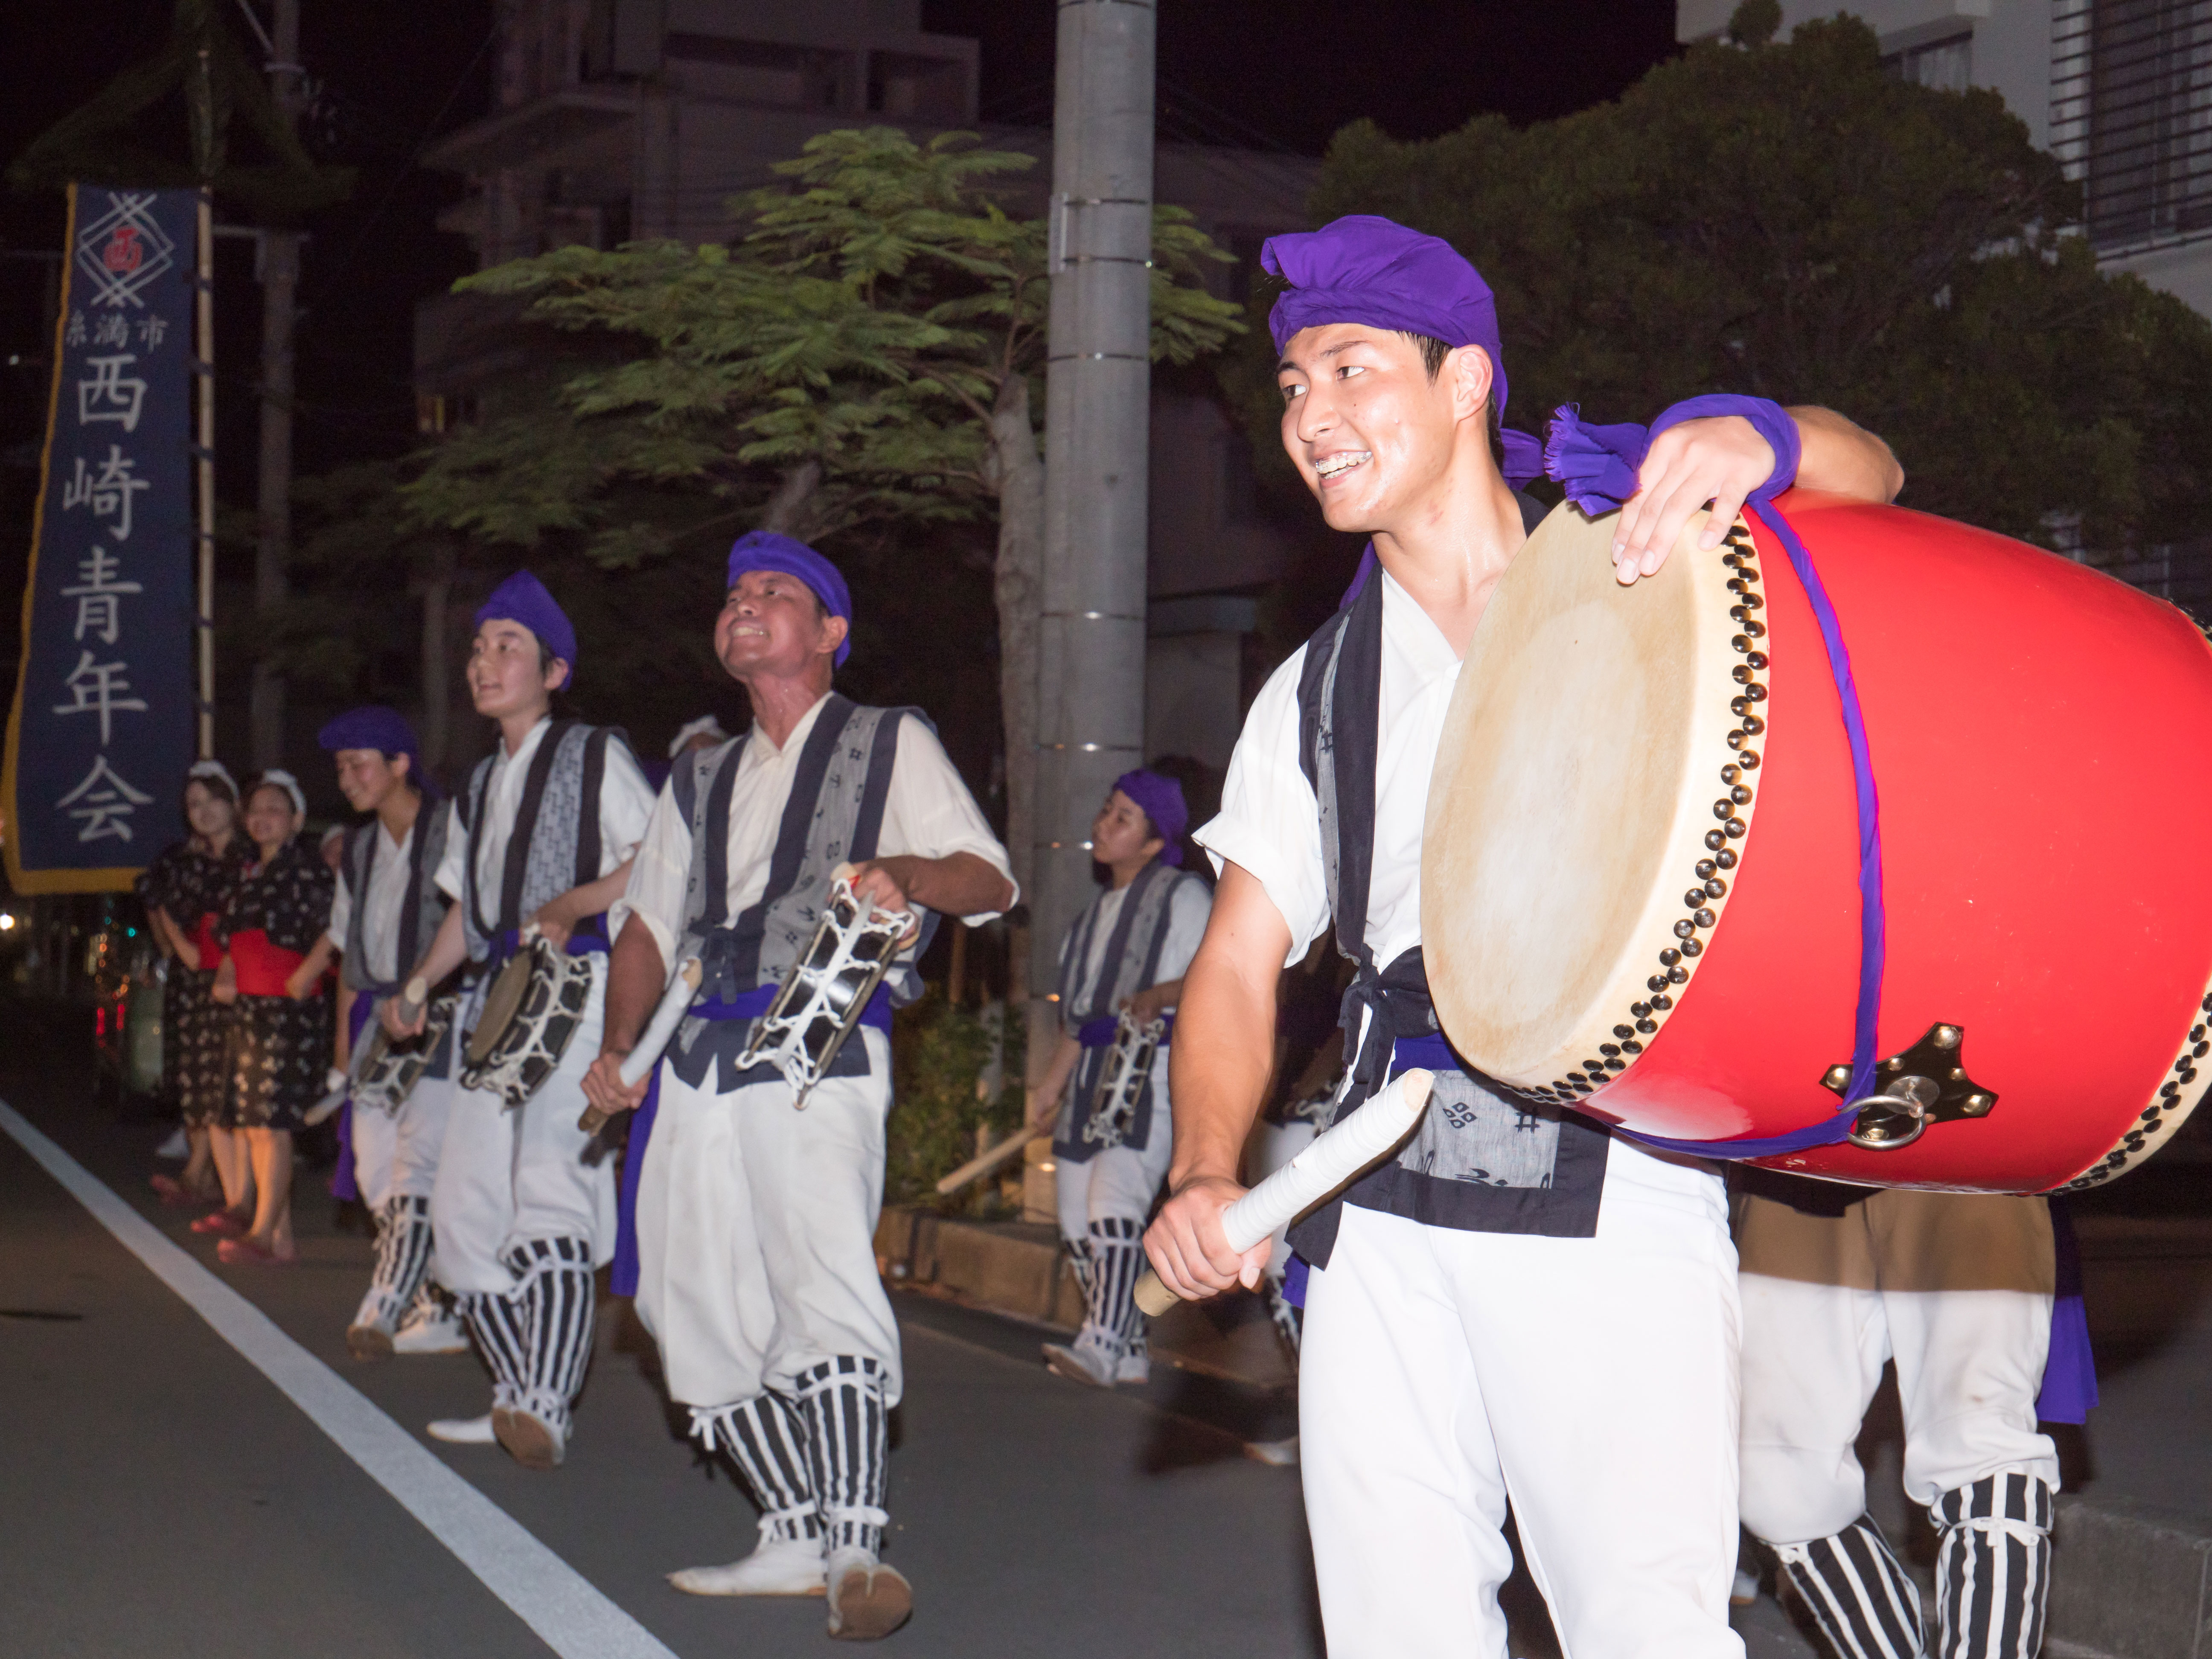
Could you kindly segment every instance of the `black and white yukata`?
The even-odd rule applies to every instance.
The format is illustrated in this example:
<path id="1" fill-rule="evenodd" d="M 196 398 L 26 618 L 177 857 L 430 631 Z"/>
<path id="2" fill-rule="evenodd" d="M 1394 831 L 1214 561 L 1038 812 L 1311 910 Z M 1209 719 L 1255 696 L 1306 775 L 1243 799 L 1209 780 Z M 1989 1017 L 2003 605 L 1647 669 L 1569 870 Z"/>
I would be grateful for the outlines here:
<path id="1" fill-rule="evenodd" d="M 795 1110 L 793 1088 L 774 1066 L 735 1068 L 750 1029 L 811 938 L 836 865 L 904 854 L 936 860 L 969 852 L 1005 874 L 1009 860 L 929 725 L 918 711 L 860 707 L 833 691 L 814 704 L 778 749 L 758 728 L 713 749 L 678 757 L 639 851 L 626 897 L 610 916 L 617 930 L 634 915 L 648 927 L 667 966 L 699 954 L 705 971 L 700 995 L 661 1063 L 636 1196 L 639 1317 L 659 1342 L 667 1387 L 707 1448 L 727 1450 L 763 1512 L 763 1542 L 880 1551 L 890 1412 L 903 1389 L 899 1337 L 872 1249 L 884 1177 L 884 1121 L 891 1103 L 890 1004 L 920 994 L 911 961 L 929 937 L 907 950 L 826 1077 Z"/>
<path id="2" fill-rule="evenodd" d="M 1746 1170 L 1737 1202 L 1743 1328 L 1742 1522 L 1770 1547 L 1842 1659 L 1918 1659 L 1924 1650 L 1918 1590 L 1866 1509 L 1865 1478 L 1854 1444 L 1887 1360 L 1894 1360 L 1905 1425 L 1904 1487 L 1938 1532 L 1936 1650 L 1945 1659 L 2033 1659 L 2040 1645 L 2051 1557 L 2050 1534 L 2059 1474 L 2054 1443 L 2037 1428 L 2057 1282 L 2051 1206 L 2045 1198 L 1856 1188 Z"/>
<path id="3" fill-rule="evenodd" d="M 342 953 L 341 983 L 355 994 L 349 1037 L 355 1045 L 367 1039 L 382 1003 L 394 994 L 434 937 L 449 901 L 435 884 L 453 815 L 447 804 L 424 800 L 409 831 L 396 843 L 375 817 L 347 831 L 325 936 Z M 396 1329 L 432 1273 L 434 1239 L 429 1206 L 452 1103 L 454 1045 L 450 1031 L 407 1098 L 391 1112 L 355 1103 L 350 1113 L 354 1181 L 376 1226 L 376 1261 L 370 1285 L 351 1323 L 391 1334 Z"/>
<path id="4" fill-rule="evenodd" d="M 189 1129 L 215 1126 L 220 1120 L 226 1092 L 227 1012 L 212 1000 L 212 989 L 218 955 L 214 927 L 234 884 L 253 863 L 252 844 L 234 834 L 223 854 L 216 856 L 189 837 L 163 850 L 138 879 L 138 891 L 148 909 L 161 908 L 199 951 L 200 964 L 196 969 L 176 958 L 168 963 L 162 998 L 163 1085 Z"/>
<path id="5" fill-rule="evenodd" d="M 1172 1157 L 1172 1117 L 1169 1091 L 1170 1042 L 1162 1041 L 1125 1133 L 1115 1139 L 1108 1125 L 1092 1121 L 1091 1108 L 1115 1030 L 1119 1006 L 1139 991 L 1184 975 L 1204 934 L 1212 896 L 1203 880 L 1154 860 L 1124 888 L 1103 890 L 1083 909 L 1061 945 L 1058 1006 L 1065 1030 L 1084 1044 L 1084 1053 L 1060 1103 L 1052 1147 L 1060 1229 L 1086 1297 L 1086 1317 L 1075 1345 L 1097 1360 L 1099 1375 L 1136 1376 L 1147 1361 L 1144 1318 L 1133 1297 L 1144 1262 L 1141 1236 Z"/>
<path id="6" fill-rule="evenodd" d="M 608 944 L 597 917 L 580 922 L 568 949 L 595 958 L 586 1014 L 554 1073 L 521 1107 L 509 1109 L 497 1092 L 455 1087 L 430 1199 L 441 1281 L 453 1292 L 495 1376 L 494 1410 L 526 1412 L 567 1440 L 572 1403 L 582 1387 L 593 1342 L 594 1270 L 611 1258 L 617 1232 L 614 1160 L 585 1160 L 590 1139 L 577 1125 L 586 1103 L 580 1082 L 601 1046 Z M 510 757 L 503 742 L 474 769 L 442 849 L 436 884 L 460 907 L 470 957 L 481 974 L 463 1000 L 457 1041 L 465 1043 L 493 975 L 516 947 L 519 929 L 546 902 L 618 869 L 635 850 L 653 801 L 629 744 L 617 730 L 545 717 Z"/>
<path id="7" fill-rule="evenodd" d="M 1506 1626 L 1496 1595 L 1512 1564 L 1503 1528 L 1510 1502 L 1526 1557 L 1569 1650 L 1581 1659 L 1741 1659 L 1727 1607 L 1737 1546 L 1736 1267 L 1721 1177 L 1708 1164 L 1646 1152 L 1571 1112 L 1513 1099 L 1461 1067 L 1437 1032 L 1419 954 L 1420 853 L 1430 775 L 1461 659 L 1419 604 L 1378 568 L 1354 599 L 1272 676 L 1249 713 L 1226 777 L 1222 811 L 1196 837 L 1220 863 L 1235 862 L 1257 878 L 1288 926 L 1293 963 L 1334 918 L 1338 946 L 1358 968 L 1344 1006 L 1351 1062 L 1335 1116 L 1354 1110 L 1396 1069 L 1421 1066 L 1437 1073 L 1433 1103 L 1401 1154 L 1293 1230 L 1291 1241 L 1309 1263 L 1299 1389 L 1302 1469 L 1323 1620 L 1333 1659 L 1506 1656 Z"/>
<path id="8" fill-rule="evenodd" d="M 226 1028 L 225 1091 L 220 1123 L 228 1129 L 295 1130 L 322 1092 L 331 1042 L 331 1006 L 327 987 L 319 984 L 307 999 L 294 1000 L 283 987 L 321 934 L 330 906 L 332 877 L 319 854 L 295 838 L 286 842 L 266 865 L 246 869 L 233 885 L 216 928 L 217 943 L 235 964 L 239 994 L 222 1012 Z"/>

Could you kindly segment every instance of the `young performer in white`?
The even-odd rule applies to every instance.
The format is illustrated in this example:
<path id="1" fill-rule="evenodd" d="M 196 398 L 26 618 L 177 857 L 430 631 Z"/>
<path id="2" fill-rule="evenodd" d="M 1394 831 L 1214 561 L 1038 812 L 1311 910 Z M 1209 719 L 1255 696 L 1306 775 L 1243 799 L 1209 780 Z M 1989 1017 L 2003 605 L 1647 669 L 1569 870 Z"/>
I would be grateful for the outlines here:
<path id="1" fill-rule="evenodd" d="M 511 575 L 480 609 L 467 673 L 476 710 L 499 723 L 500 742 L 457 800 L 436 882 L 454 900 L 425 957 L 406 975 L 435 986 L 467 960 L 483 970 L 465 1003 L 458 1042 L 474 1026 L 490 975 L 516 949 L 520 928 L 532 925 L 557 948 L 605 959 L 604 912 L 621 893 L 653 802 L 637 763 L 619 732 L 551 715 L 551 695 L 572 684 L 576 643 L 570 621 L 532 574 Z M 586 1158 L 581 1076 L 598 1051 L 606 986 L 603 965 L 595 969 L 584 1018 L 556 1070 L 522 1107 L 510 1109 L 495 1091 L 456 1088 L 430 1201 L 441 1280 L 459 1295 L 465 1319 L 495 1378 L 490 1415 L 431 1425 L 440 1439 L 501 1444 L 526 1467 L 551 1469 L 562 1462 L 592 1345 L 595 1268 L 611 1258 L 616 1234 L 614 1161 Z M 395 1036 L 420 1032 L 425 1016 L 402 1024 L 396 1000 L 385 1005 L 383 1021 Z"/>
<path id="2" fill-rule="evenodd" d="M 1866 1508 L 1865 1476 L 1854 1446 L 1887 1359 L 1894 1361 L 1905 1425 L 1904 1487 L 1939 1532 L 1936 1652 L 1946 1659 L 2034 1659 L 2041 1643 L 2058 1468 L 2054 1443 L 2037 1428 L 2051 1339 L 2056 1267 L 2051 1204 L 2043 1198 L 1862 1189 L 1746 1170 L 1737 1205 L 1742 1320 L 1742 1522 L 1771 1548 L 1841 1659 L 1921 1659 L 1923 1620 L 1918 1590 Z M 2051 1419 L 2078 1421 L 2087 1401 L 2046 1406 Z"/>
<path id="3" fill-rule="evenodd" d="M 831 691 L 833 665 L 845 656 L 852 608 L 843 579 L 820 554 L 786 537 L 755 532 L 732 550 L 727 599 L 714 628 L 718 658 L 750 695 L 754 724 L 741 738 L 680 760 L 656 807 L 617 919 L 605 1048 L 586 1085 L 596 1105 L 612 1112 L 642 1105 L 647 1088 L 623 1086 L 618 1072 L 676 964 L 696 954 L 705 969 L 697 1000 L 658 1071 L 656 1106 L 632 1128 L 631 1156 L 646 1139 L 636 1200 L 638 1313 L 659 1343 L 668 1388 L 705 1445 L 728 1452 L 763 1511 L 757 1548 L 739 1562 L 672 1574 L 680 1590 L 724 1595 L 828 1594 L 830 1634 L 868 1639 L 896 1630 L 912 1609 L 907 1581 L 881 1560 L 889 1414 L 902 1391 L 899 1338 L 872 1249 L 884 1181 L 884 1120 L 890 1103 L 889 1004 L 919 994 L 909 947 L 801 1109 L 781 1072 L 769 1065 L 736 1069 L 749 1028 L 811 938 L 835 869 L 856 865 L 856 893 L 882 907 L 985 921 L 1015 900 L 1006 857 L 926 720 L 915 711 L 862 708 Z"/>
<path id="4" fill-rule="evenodd" d="M 1081 912 L 1061 944 L 1058 1007 L 1063 1030 L 1036 1095 L 1036 1116 L 1055 1121 L 1053 1150 L 1060 1233 L 1085 1291 L 1086 1318 L 1073 1344 L 1043 1344 L 1048 1366 L 1061 1376 L 1099 1388 L 1146 1381 L 1149 1367 L 1144 1321 L 1133 1296 L 1143 1261 L 1141 1234 L 1165 1175 L 1172 1149 L 1172 1120 L 1168 1085 L 1171 1030 L 1162 1040 L 1124 1126 L 1092 1116 L 1093 1102 L 1124 1008 L 1138 1026 L 1174 1013 L 1185 971 L 1202 937 L 1212 896 L 1204 882 L 1179 870 L 1188 808 L 1176 781 L 1142 769 L 1119 777 L 1091 825 L 1093 860 L 1107 872 L 1108 884 Z"/>
<path id="5" fill-rule="evenodd" d="M 1220 816 L 1199 834 L 1223 872 L 1206 939 L 1186 978 L 1174 1068 L 1178 1130 L 1170 1199 L 1146 1237 L 1151 1260 L 1171 1290 L 1194 1297 L 1258 1281 L 1268 1248 L 1231 1251 L 1219 1225 L 1273 1063 L 1277 977 L 1334 918 L 1338 946 L 1359 969 L 1345 1007 L 1354 1054 L 1337 1115 L 1366 1100 L 1395 1065 L 1436 1070 L 1433 1102 L 1407 1147 L 1291 1233 L 1310 1265 L 1300 1380 L 1302 1470 L 1323 1619 L 1333 1659 L 1507 1654 L 1496 1593 L 1511 1563 L 1502 1530 L 1510 1500 L 1531 1569 L 1576 1659 L 1735 1659 L 1727 1601 L 1736 1547 L 1735 1269 L 1720 1178 L 1709 1165 L 1646 1153 L 1574 1115 L 1505 1100 L 1459 1067 L 1436 1030 L 1419 956 L 1420 842 L 1433 753 L 1462 657 L 1487 601 L 1540 510 L 1515 493 L 1491 449 L 1506 386 L 1489 289 L 1449 246 L 1374 217 L 1270 240 L 1262 262 L 1291 283 L 1273 308 L 1285 447 L 1334 529 L 1369 532 L 1380 569 L 1260 693 L 1231 763 Z M 1621 580 L 1655 572 L 1692 510 L 1713 498 L 1724 521 L 1777 466 L 1777 453 L 1747 419 L 1678 423 L 1653 442 L 1615 554 Z M 1898 475 L 1884 446 L 1834 415 L 1797 410 L 1804 482 L 1875 498 L 1893 493 Z M 1533 441 L 1514 437 L 1523 477 Z"/>
<path id="6" fill-rule="evenodd" d="M 322 727 L 318 744 L 333 756 L 339 788 L 355 811 L 370 817 L 345 833 L 326 933 L 316 955 L 336 952 L 343 957 L 335 1065 L 343 1072 L 378 1007 L 402 989 L 399 974 L 419 959 L 442 922 L 450 902 L 435 884 L 450 825 L 450 811 L 422 774 L 416 736 L 403 715 L 385 706 L 365 706 L 345 712 Z M 429 1202 L 451 1107 L 453 1045 L 450 1034 L 406 1100 L 393 1112 L 349 1105 L 344 1115 L 351 1148 L 350 1190 L 334 1180 L 338 1197 L 359 1196 L 375 1221 L 377 1255 L 372 1281 L 347 1331 L 348 1347 L 358 1359 L 377 1360 L 394 1354 L 465 1352 L 466 1328 L 429 1289 L 434 1243 Z"/>

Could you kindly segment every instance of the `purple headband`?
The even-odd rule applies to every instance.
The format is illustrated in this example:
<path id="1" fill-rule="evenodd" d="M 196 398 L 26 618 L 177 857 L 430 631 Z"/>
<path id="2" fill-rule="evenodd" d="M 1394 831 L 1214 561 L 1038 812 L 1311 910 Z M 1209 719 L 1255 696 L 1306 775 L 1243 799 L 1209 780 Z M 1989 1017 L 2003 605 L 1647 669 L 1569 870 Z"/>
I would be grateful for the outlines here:
<path id="1" fill-rule="evenodd" d="M 438 791 L 423 768 L 416 734 L 404 716 L 388 706 L 368 705 L 348 710 L 325 724 L 318 733 L 318 745 L 329 753 L 346 750 L 375 750 L 387 756 L 405 755 L 410 762 L 408 777 L 426 796 L 434 797 Z"/>
<path id="2" fill-rule="evenodd" d="M 498 586 L 476 613 L 475 623 L 479 629 L 489 620 L 511 620 L 528 629 L 554 656 L 568 665 L 568 675 L 563 688 L 572 690 L 575 683 L 577 641 L 572 623 L 541 581 L 526 568 L 514 573 Z"/>
<path id="3" fill-rule="evenodd" d="M 1179 867 L 1182 861 L 1182 839 L 1188 823 L 1188 810 L 1179 782 L 1146 769 L 1128 771 L 1117 778 L 1113 787 L 1127 797 L 1143 810 L 1165 843 L 1158 856 L 1161 862 Z"/>
<path id="4" fill-rule="evenodd" d="M 791 538 L 773 532 L 756 531 L 738 538 L 730 552 L 727 568 L 727 586 L 734 587 L 741 576 L 750 571 L 772 571 L 791 575 L 805 583 L 820 599 L 828 613 L 845 619 L 848 624 L 848 638 L 836 648 L 835 665 L 842 667 L 851 652 L 849 626 L 853 617 L 849 589 L 835 565 L 811 547 Z"/>

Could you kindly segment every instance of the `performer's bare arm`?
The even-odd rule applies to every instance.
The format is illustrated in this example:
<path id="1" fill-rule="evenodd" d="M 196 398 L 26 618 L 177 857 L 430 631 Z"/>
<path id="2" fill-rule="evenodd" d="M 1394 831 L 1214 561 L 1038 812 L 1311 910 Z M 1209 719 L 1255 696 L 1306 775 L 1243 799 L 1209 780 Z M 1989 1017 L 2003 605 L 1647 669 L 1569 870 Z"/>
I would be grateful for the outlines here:
<path id="1" fill-rule="evenodd" d="M 556 948 L 565 948 L 574 927 L 584 919 L 604 913 L 625 893 L 634 857 L 594 881 L 572 889 L 548 902 L 529 919 Z"/>
<path id="2" fill-rule="evenodd" d="M 1127 1006 L 1133 1018 L 1140 1026 L 1178 1006 L 1185 981 L 1182 977 L 1161 981 L 1138 992 L 1127 1000 Z"/>
<path id="3" fill-rule="evenodd" d="M 1184 978 L 1170 1073 L 1176 1120 L 1170 1197 L 1145 1235 L 1146 1251 L 1162 1280 L 1181 1297 L 1198 1300 L 1241 1285 L 1255 1285 L 1269 1254 L 1266 1241 L 1241 1255 L 1228 1248 L 1219 1214 L 1245 1190 L 1237 1179 L 1245 1142 L 1264 1100 L 1273 1066 L 1278 982 L 1291 945 L 1290 930 L 1258 879 L 1232 862 L 1223 872 L 1203 941 Z"/>
<path id="4" fill-rule="evenodd" d="M 641 918 L 631 915 L 614 943 L 610 964 L 602 1047 L 582 1083 L 590 1104 L 610 1115 L 641 1105 L 650 1078 L 626 1086 L 618 1076 L 621 1064 L 631 1051 L 667 983 L 668 969 L 652 930 Z"/>
<path id="5" fill-rule="evenodd" d="M 200 954 L 196 945 L 185 933 L 163 907 L 156 907 L 152 913 L 157 929 L 162 935 L 168 950 L 189 969 L 197 970 L 201 967 Z"/>
<path id="6" fill-rule="evenodd" d="M 350 1018 L 352 1005 L 356 996 L 365 994 L 341 985 L 338 989 L 334 1037 L 333 1064 L 337 1070 L 347 1070 L 350 1064 Z"/>
<path id="7" fill-rule="evenodd" d="M 1010 881 L 988 861 L 972 853 L 958 852 L 939 859 L 899 855 L 856 864 L 853 884 L 856 896 L 871 901 L 881 908 L 896 910 L 918 903 L 946 916 L 968 916 L 1002 912 L 1012 903 L 1015 891 Z"/>
<path id="8" fill-rule="evenodd" d="M 1716 510 L 1700 545 L 1714 548 L 1747 498 L 1771 473 L 1776 459 L 1771 445 L 1741 416 L 1684 421 L 1655 439 L 1639 470 L 1639 489 L 1623 507 L 1614 557 L 1623 583 L 1657 572 L 1692 513 L 1711 501 Z M 1904 472 L 1885 441 L 1830 409 L 1801 405 L 1787 410 L 1797 426 L 1802 453 L 1796 482 L 1803 487 L 1875 501 L 1892 501 L 1904 483 Z"/>
<path id="9" fill-rule="evenodd" d="M 286 979 L 286 994 L 293 1000 L 305 1000 L 311 995 L 338 953 L 325 934 L 318 938 L 313 949 Z"/>
<path id="10" fill-rule="evenodd" d="M 417 977 L 434 988 L 459 966 L 468 954 L 460 908 L 458 904 L 448 908 L 428 951 L 402 986 Z M 388 1035 L 395 1038 L 404 1038 L 421 1033 L 427 1021 L 427 1007 L 416 1009 L 411 1021 L 403 1023 L 398 1015 L 404 994 L 386 1000 L 380 1014 Z"/>
<path id="11" fill-rule="evenodd" d="M 1073 1036 L 1062 1030 L 1057 1041 L 1053 1057 L 1045 1075 L 1030 1097 L 1030 1120 L 1039 1123 L 1053 1116 L 1082 1055 L 1082 1044 Z"/>

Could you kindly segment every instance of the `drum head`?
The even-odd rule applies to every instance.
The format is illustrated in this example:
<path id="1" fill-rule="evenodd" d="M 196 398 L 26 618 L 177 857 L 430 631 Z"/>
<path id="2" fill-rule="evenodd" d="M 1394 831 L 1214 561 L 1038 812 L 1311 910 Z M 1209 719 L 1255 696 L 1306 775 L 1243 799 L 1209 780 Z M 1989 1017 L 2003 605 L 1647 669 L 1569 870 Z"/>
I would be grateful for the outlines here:
<path id="1" fill-rule="evenodd" d="M 1661 953 L 1684 946 L 1674 930 L 1714 828 L 1734 693 L 1729 577 L 1721 552 L 1695 547 L 1707 514 L 1695 514 L 1660 574 L 1624 589 L 1614 579 L 1609 552 L 1618 514 L 1593 520 L 1563 505 L 1531 536 L 1492 597 L 1455 689 L 1434 768 L 1425 829 L 1422 878 L 1423 954 L 1437 1014 L 1454 1046 L 1479 1068 L 1507 1083 L 1581 1097 L 1607 1076 L 1587 1069 L 1649 1024 L 1652 977 L 1668 975 Z"/>
<path id="2" fill-rule="evenodd" d="M 483 1007 L 467 1044 L 466 1059 L 471 1066 L 482 1066 L 489 1060 L 521 1008 L 531 987 L 536 953 L 526 946 L 508 959 L 487 991 Z"/>

